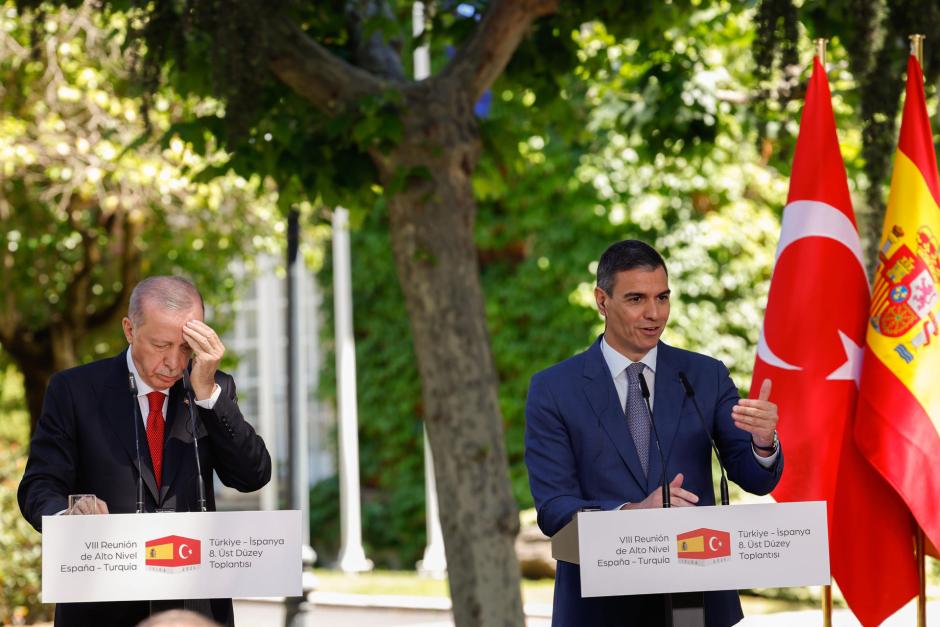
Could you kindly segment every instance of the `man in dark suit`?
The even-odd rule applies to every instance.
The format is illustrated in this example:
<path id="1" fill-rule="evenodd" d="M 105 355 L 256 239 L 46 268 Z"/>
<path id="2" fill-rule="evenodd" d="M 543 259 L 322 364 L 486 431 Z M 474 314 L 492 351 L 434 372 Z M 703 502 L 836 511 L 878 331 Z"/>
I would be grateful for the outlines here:
<path id="1" fill-rule="evenodd" d="M 260 489 L 271 479 L 271 460 L 264 443 L 242 416 L 237 403 L 233 377 L 217 370 L 225 349 L 217 334 L 203 322 L 203 300 L 193 284 L 178 277 L 151 277 L 134 287 L 123 328 L 130 348 L 117 356 L 56 373 L 50 380 L 17 499 L 24 517 L 41 532 L 43 515 L 129 513 L 137 511 L 138 477 L 143 478 L 143 511 L 199 511 L 193 432 L 181 377 L 192 360 L 190 378 L 196 405 L 196 425 L 207 510 L 215 510 L 212 476 L 214 470 L 224 484 L 244 492 Z M 69 603 L 56 605 L 56 626 L 134 626 L 153 612 L 184 605 L 226 625 L 234 624 L 231 599 L 215 599 L 172 602 Z M 68 511 L 69 494 L 95 494 L 95 503 L 85 501 Z M 129 374 L 136 380 L 137 398 L 130 393 Z M 138 419 L 133 405 L 142 409 Z"/>
<path id="2" fill-rule="evenodd" d="M 714 505 L 710 442 L 679 380 L 679 372 L 688 378 L 732 480 L 751 493 L 766 494 L 777 484 L 784 464 L 776 435 L 777 409 L 769 400 L 770 381 L 764 383 L 759 399 L 740 399 L 726 367 L 715 359 L 669 346 L 659 340 L 669 315 L 670 292 L 665 264 L 660 254 L 644 242 L 629 240 L 611 245 L 599 260 L 595 297 L 600 312 L 605 318 L 605 332 L 589 349 L 533 376 L 526 405 L 526 462 L 540 527 L 547 536 L 555 535 L 579 511 L 662 507 L 660 484 L 664 474 L 639 385 L 639 377 L 645 377 L 671 489 L 671 506 Z M 564 562 L 557 562 L 553 616 L 554 627 L 663 625 L 666 607 L 662 595 L 581 598 L 579 566 Z M 743 617 L 736 591 L 704 593 L 706 624 L 710 627 L 733 625 Z"/>

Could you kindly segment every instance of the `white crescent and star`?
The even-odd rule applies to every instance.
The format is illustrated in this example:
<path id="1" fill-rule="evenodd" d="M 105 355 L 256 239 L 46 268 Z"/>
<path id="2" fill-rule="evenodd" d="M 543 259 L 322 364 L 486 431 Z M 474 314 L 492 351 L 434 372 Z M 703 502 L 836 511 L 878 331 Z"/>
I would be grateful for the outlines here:
<path id="1" fill-rule="evenodd" d="M 794 243 L 809 237 L 821 237 L 830 239 L 845 246 L 855 257 L 863 274 L 865 270 L 860 240 L 855 226 L 843 212 L 826 203 L 810 200 L 800 200 L 788 204 L 784 210 L 781 228 L 781 234 L 776 255 L 775 264 L 779 260 L 785 250 Z M 839 329 L 838 333 L 846 355 L 846 361 L 827 376 L 827 380 L 854 380 L 859 387 L 863 348 Z M 760 333 L 756 356 L 769 365 L 786 370 L 802 370 L 800 366 L 790 364 L 775 354 L 768 343 L 762 328 Z"/>
<path id="2" fill-rule="evenodd" d="M 180 560 L 181 559 L 186 559 L 190 557 L 193 553 L 191 548 L 186 544 L 180 544 L 178 550 Z M 184 549 L 188 551 L 184 555 Z"/>

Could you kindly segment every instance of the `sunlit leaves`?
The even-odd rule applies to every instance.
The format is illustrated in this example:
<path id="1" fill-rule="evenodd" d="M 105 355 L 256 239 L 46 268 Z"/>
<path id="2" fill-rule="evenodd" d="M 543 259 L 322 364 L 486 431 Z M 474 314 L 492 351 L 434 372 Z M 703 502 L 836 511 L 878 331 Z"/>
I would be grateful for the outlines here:
<path id="1" fill-rule="evenodd" d="M 228 157 L 203 134 L 167 133 L 162 144 L 150 138 L 140 114 L 140 102 L 131 91 L 127 75 L 131 52 L 124 46 L 126 20 L 119 13 L 105 16 L 86 7 L 76 11 L 47 7 L 47 11 L 21 15 L 7 1 L 0 15 L 0 104 L 4 111 L 0 126 L 0 280 L 10 291 L 0 311 L 4 334 L 41 332 L 51 324 L 85 326 L 96 313 L 107 309 L 122 290 L 124 277 L 151 273 L 182 272 L 204 286 L 210 301 L 231 293 L 235 283 L 217 278 L 230 259 L 278 247 L 280 215 L 271 210 L 275 196 L 260 177 L 228 175 L 221 167 Z M 158 134 L 184 115 L 212 115 L 221 107 L 211 100 L 184 100 L 167 91 L 155 94 L 150 122 Z M 219 178 L 197 182 L 191 176 L 211 163 L 219 167 Z M 87 349 L 94 353 L 114 350 L 117 345 L 87 337 Z M 44 35 L 31 51 L 30 28 L 40 18 Z M 107 336 L 118 337 L 116 324 Z"/>

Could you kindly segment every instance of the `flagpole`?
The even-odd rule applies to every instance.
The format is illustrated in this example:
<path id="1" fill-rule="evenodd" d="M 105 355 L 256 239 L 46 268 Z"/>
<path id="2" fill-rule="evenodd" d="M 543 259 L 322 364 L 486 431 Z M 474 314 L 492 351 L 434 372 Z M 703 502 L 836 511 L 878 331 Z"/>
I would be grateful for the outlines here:
<path id="1" fill-rule="evenodd" d="M 915 536 L 915 548 L 919 585 L 917 604 L 917 627 L 926 627 L 926 584 L 925 561 L 925 538 L 923 529 L 914 521 L 917 528 Z"/>
<path id="2" fill-rule="evenodd" d="M 911 44 L 911 54 L 913 54 L 921 67 L 923 71 L 923 46 L 925 38 L 925 35 L 921 34 L 913 34 L 909 36 Z"/>
<path id="3" fill-rule="evenodd" d="M 832 589 L 831 585 L 824 585 L 822 591 L 822 599 L 823 627 L 832 627 Z M 818 59 L 824 71 L 827 71 L 826 62 L 826 57 L 827 39 L 823 38 L 814 39 L 815 55 Z"/>
<path id="4" fill-rule="evenodd" d="M 916 529 L 915 538 L 915 547 L 916 567 L 919 581 L 917 603 L 917 627 L 926 627 L 926 583 L 925 560 L 925 540 L 924 531 L 915 519 L 912 520 Z M 909 36 L 911 44 L 911 52 L 915 57 L 922 70 L 923 68 L 923 49 L 925 37 L 923 34 L 914 34 Z"/>
<path id="5" fill-rule="evenodd" d="M 822 66 L 825 71 L 826 69 L 826 55 L 827 39 L 822 38 L 814 39 L 815 53 L 819 59 Z"/>

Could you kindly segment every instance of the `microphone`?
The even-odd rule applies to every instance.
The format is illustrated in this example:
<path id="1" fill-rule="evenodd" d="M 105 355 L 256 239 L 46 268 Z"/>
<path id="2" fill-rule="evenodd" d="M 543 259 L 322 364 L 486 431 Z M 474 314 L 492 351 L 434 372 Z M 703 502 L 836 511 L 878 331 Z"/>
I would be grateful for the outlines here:
<path id="1" fill-rule="evenodd" d="M 661 459 L 662 471 L 662 508 L 671 508 L 670 492 L 669 485 L 666 474 L 666 465 L 665 460 L 656 428 L 653 420 L 650 402 L 650 390 L 641 370 L 638 377 L 641 393 L 644 399 L 648 412 L 649 420 L 658 452 Z"/>
<path id="2" fill-rule="evenodd" d="M 191 432 L 193 436 L 195 459 L 197 474 L 197 498 L 200 511 L 207 512 L 206 504 L 205 487 L 201 469 L 201 465 L 194 407 L 195 403 L 195 399 L 190 379 L 189 371 L 184 368 L 182 373 L 183 387 L 189 402 L 187 403 L 189 411 Z"/>
<path id="3" fill-rule="evenodd" d="M 692 401 L 693 405 L 704 431 L 710 442 L 715 454 L 721 472 L 720 489 L 722 505 L 729 505 L 729 499 L 728 484 L 724 466 L 718 449 L 709 429 L 708 429 L 702 412 L 695 398 L 694 391 L 684 372 L 680 371 L 678 376 L 687 397 Z"/>
<path id="4" fill-rule="evenodd" d="M 128 378 L 129 388 L 132 397 L 134 410 L 134 421 L 135 443 L 136 457 L 138 473 L 137 484 L 137 492 L 136 513 L 143 513 L 143 487 L 139 439 L 139 425 L 143 420 L 138 399 L 138 392 L 134 375 L 129 373 Z"/>

